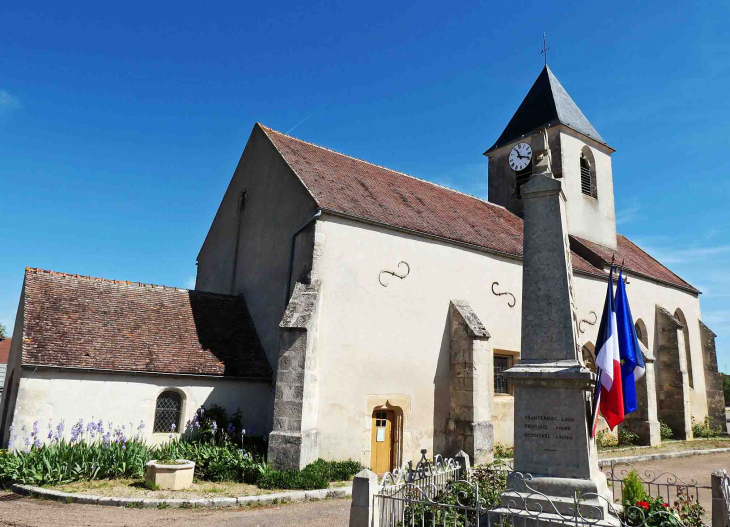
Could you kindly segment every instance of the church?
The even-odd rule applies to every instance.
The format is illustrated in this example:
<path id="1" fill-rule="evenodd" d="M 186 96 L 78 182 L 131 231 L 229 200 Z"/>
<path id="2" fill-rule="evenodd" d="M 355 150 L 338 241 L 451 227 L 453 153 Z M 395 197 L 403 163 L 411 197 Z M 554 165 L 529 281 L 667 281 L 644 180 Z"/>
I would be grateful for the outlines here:
<path id="1" fill-rule="evenodd" d="M 648 373 L 639 383 L 639 409 L 623 424 L 646 444 L 658 444 L 660 420 L 670 426 L 677 438 L 692 439 L 692 423 L 708 416 L 724 423 L 724 402 L 712 331 L 702 322 L 698 290 L 616 231 L 611 147 L 589 121 L 546 65 L 500 136 L 487 150 L 489 194 L 487 201 L 291 137 L 256 123 L 197 257 L 197 278 L 195 291 L 27 269 L 8 364 L 5 395 L 0 403 L 0 440 L 7 443 L 9 424 L 113 414 L 118 422 L 147 422 L 147 440 L 164 441 L 172 424 L 178 432 L 200 404 L 219 404 L 232 412 L 240 408 L 246 422 L 268 437 L 268 459 L 277 468 L 300 468 L 317 459 L 356 459 L 380 474 L 419 456 L 420 449 L 448 455 L 464 449 L 477 463 L 491 460 L 494 445 L 513 443 L 513 388 L 503 372 L 520 361 L 523 235 L 521 186 L 532 176 L 532 135 L 547 129 L 552 172 L 565 193 L 579 348 L 575 354 L 589 367 L 593 365 L 598 325 L 611 263 L 622 269 Z M 110 410 L 110 397 L 124 402 Z"/>

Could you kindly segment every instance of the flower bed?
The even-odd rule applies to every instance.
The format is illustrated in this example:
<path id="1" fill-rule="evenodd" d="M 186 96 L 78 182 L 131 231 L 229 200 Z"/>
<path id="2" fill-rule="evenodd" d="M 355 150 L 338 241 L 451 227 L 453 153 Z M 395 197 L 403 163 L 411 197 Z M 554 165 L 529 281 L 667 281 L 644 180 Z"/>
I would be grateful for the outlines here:
<path id="1" fill-rule="evenodd" d="M 11 441 L 26 447 L 12 452 L 0 451 L 0 486 L 15 483 L 39 486 L 118 478 L 143 479 L 145 463 L 153 459 L 184 459 L 195 463 L 195 479 L 199 481 L 226 481 L 254 484 L 266 489 L 285 489 L 304 490 L 328 488 L 331 481 L 350 479 L 364 467 L 355 461 L 336 462 L 319 460 L 300 471 L 275 471 L 265 461 L 265 442 L 262 438 L 252 437 L 233 419 L 225 427 L 221 422 L 226 420 L 225 412 L 217 406 L 206 411 L 202 407 L 187 425 L 181 437 L 176 439 L 171 434 L 169 443 L 158 446 L 148 446 L 143 439 L 144 424 L 137 427 L 92 421 L 86 424 L 81 419 L 72 427 L 70 441 L 64 435 L 65 424 L 60 422 L 54 429 L 49 422 L 47 440 L 41 442 L 37 420 L 30 431 L 23 425 L 20 431 L 24 436 L 19 439 L 17 433 L 11 431 Z"/>

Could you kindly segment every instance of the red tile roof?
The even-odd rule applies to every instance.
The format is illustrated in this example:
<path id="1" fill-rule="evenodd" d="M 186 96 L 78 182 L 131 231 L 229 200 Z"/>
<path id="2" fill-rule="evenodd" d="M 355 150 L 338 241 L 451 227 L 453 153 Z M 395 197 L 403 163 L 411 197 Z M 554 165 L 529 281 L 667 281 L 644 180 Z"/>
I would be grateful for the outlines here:
<path id="1" fill-rule="evenodd" d="M 224 376 L 270 379 L 273 372 L 266 359 L 243 298 L 139 283 L 94 278 L 29 268 L 26 272 L 22 357 L 24 364 L 110 370 Z"/>
<path id="2" fill-rule="evenodd" d="M 7 364 L 10 351 L 11 344 L 12 338 L 8 338 L 0 341 L 0 364 Z"/>
<path id="3" fill-rule="evenodd" d="M 520 258 L 523 253 L 523 224 L 521 219 L 503 207 L 460 192 L 315 145 L 278 132 L 257 123 L 321 208 L 325 210 L 475 246 Z M 666 268 L 624 237 L 619 235 L 616 259 L 626 257 L 626 268 L 697 293 L 693 287 Z M 574 271 L 600 276 L 606 275 L 602 265 L 595 265 L 573 252 L 572 257 Z M 611 250 L 592 243 L 590 247 L 599 255 Z"/>
<path id="4" fill-rule="evenodd" d="M 699 293 L 697 289 L 664 266 L 635 244 L 622 235 L 617 234 L 617 249 L 609 248 L 587 240 L 573 236 L 572 238 L 600 257 L 604 265 L 610 265 L 613 256 L 617 264 L 622 264 L 627 271 L 642 275 L 694 292 Z"/>
<path id="5" fill-rule="evenodd" d="M 359 218 L 464 243 L 521 258 L 523 253 L 523 221 L 503 207 L 445 187 L 329 150 L 291 137 L 260 125 L 263 130 L 321 208 Z M 574 269 L 593 274 L 603 273 L 574 253 L 572 257 Z"/>

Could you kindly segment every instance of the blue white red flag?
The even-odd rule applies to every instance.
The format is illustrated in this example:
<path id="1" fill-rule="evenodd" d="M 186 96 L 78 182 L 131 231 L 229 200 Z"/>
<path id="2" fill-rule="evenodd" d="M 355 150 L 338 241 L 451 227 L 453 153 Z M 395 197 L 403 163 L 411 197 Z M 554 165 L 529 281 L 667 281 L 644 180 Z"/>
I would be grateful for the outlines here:
<path id="1" fill-rule="evenodd" d="M 642 353 L 638 341 L 621 271 L 619 277 L 615 298 L 615 308 L 617 327 L 619 352 L 621 360 L 621 372 L 624 407 L 624 415 L 634 412 L 637 408 L 636 382 L 645 374 L 645 366 Z"/>
<path id="2" fill-rule="evenodd" d="M 594 406 L 592 420 L 592 436 L 594 436 L 597 422 L 597 413 L 599 410 L 612 430 L 624 420 L 624 411 L 620 356 L 619 352 L 616 315 L 614 308 L 613 287 L 612 279 L 613 275 L 613 265 L 609 274 L 607 294 L 596 343 L 596 364 L 598 371 L 597 393 L 594 399 Z"/>

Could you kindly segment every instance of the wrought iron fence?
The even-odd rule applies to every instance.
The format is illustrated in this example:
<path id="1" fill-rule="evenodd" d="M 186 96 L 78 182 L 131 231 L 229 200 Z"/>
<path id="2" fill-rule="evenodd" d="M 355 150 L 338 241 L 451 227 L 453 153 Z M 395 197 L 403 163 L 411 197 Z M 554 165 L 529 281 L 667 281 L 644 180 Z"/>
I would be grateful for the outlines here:
<path id="1" fill-rule="evenodd" d="M 611 465 L 606 472 L 613 494 L 613 502 L 603 495 L 588 493 L 580 494 L 576 491 L 573 496 L 573 503 L 560 508 L 546 495 L 531 487 L 532 475 L 512 472 L 512 466 L 508 463 L 466 472 L 452 459 L 435 458 L 433 464 L 427 461 L 424 454 L 415 469 L 409 464 L 398 470 L 384 476 L 380 492 L 373 497 L 378 527 L 535 527 L 571 525 L 575 527 L 594 527 L 605 517 L 614 525 L 621 527 L 685 527 L 678 516 L 668 509 L 648 511 L 637 505 L 621 507 L 623 481 L 618 475 L 626 476 L 634 468 L 622 467 L 617 463 Z M 663 490 L 667 497 L 680 491 L 699 497 L 701 491 L 708 488 L 698 485 L 696 481 L 685 482 L 673 474 L 644 471 L 643 483 L 648 494 L 658 496 Z M 492 481 L 480 471 L 490 471 L 497 477 L 505 477 L 509 471 L 520 482 L 521 492 L 511 492 L 503 484 L 491 486 Z M 730 480 L 726 479 L 723 493 L 730 498 Z M 510 492 L 507 503 L 501 501 L 502 491 Z"/>
<path id="2" fill-rule="evenodd" d="M 711 498 L 711 486 L 699 485 L 697 481 L 693 479 L 686 481 L 671 472 L 660 472 L 650 469 L 640 470 L 627 462 L 613 462 L 603 470 L 612 493 L 614 502 L 623 503 L 624 481 L 631 471 L 635 471 L 642 483 L 644 489 L 649 497 L 654 498 L 661 496 L 668 501 L 676 499 L 681 492 L 693 497 L 696 502 L 702 501 L 709 502 Z"/>

